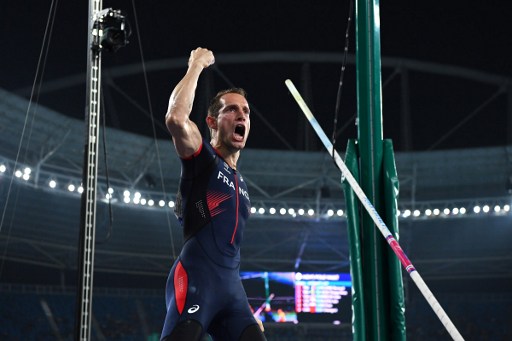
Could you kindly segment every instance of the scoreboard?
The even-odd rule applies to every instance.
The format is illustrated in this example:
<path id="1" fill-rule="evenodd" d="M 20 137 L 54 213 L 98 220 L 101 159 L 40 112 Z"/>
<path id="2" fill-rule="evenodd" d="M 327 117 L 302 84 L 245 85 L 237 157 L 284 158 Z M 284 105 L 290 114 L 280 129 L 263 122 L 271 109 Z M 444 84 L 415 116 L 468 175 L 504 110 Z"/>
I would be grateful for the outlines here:
<path id="1" fill-rule="evenodd" d="M 350 323 L 351 317 L 351 291 L 352 285 L 349 273 L 311 273 L 289 272 L 241 272 L 242 282 L 248 296 L 249 302 L 255 314 L 264 322 L 327 322 L 336 324 L 343 323 Z"/>
<path id="2" fill-rule="evenodd" d="M 334 314 L 339 312 L 340 308 L 340 302 L 344 297 L 349 295 L 347 288 L 351 288 L 350 278 L 344 278 L 343 274 L 307 274 L 295 273 L 295 311 L 298 313 L 325 313 Z"/>

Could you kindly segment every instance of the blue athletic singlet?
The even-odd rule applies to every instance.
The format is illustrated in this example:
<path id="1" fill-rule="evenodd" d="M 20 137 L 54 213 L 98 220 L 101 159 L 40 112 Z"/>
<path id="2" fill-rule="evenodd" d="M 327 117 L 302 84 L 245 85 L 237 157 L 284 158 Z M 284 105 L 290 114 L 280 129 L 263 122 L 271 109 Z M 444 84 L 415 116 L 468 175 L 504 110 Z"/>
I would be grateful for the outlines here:
<path id="1" fill-rule="evenodd" d="M 175 326 L 181 321 L 191 319 L 198 321 L 210 335 L 219 340 L 237 340 L 245 328 L 251 324 L 255 324 L 239 274 L 240 256 L 240 244 L 242 240 L 245 223 L 250 213 L 250 203 L 247 187 L 240 173 L 233 169 L 219 156 L 208 142 L 203 141 L 202 145 L 192 157 L 182 160 L 182 173 L 175 211 L 184 229 L 185 244 L 168 277 L 166 289 L 167 314 L 162 334 L 162 338 L 170 334 Z"/>

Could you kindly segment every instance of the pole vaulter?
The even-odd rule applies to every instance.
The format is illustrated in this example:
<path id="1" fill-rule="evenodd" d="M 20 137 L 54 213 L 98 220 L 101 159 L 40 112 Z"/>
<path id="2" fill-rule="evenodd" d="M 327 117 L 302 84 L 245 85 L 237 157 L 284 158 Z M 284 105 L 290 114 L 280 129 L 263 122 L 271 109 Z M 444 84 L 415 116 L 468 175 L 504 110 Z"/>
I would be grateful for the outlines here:
<path id="1" fill-rule="evenodd" d="M 304 113 L 313 128 L 338 167 L 341 171 L 344 178 L 348 182 L 355 193 L 395 254 L 404 268 L 408 273 L 436 314 L 448 332 L 454 340 L 459 341 L 464 340 L 459 332 L 439 303 L 409 259 L 393 236 L 388 228 L 347 167 L 320 126 L 318 122 L 310 110 L 291 80 L 287 79 L 285 83 L 294 98 Z"/>

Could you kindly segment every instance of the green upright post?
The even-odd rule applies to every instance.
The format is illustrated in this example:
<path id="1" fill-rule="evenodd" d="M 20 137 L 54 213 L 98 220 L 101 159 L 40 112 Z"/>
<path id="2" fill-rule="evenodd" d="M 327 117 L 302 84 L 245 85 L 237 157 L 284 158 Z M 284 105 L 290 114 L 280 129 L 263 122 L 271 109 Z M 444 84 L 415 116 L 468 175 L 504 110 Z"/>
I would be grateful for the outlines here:
<path id="1" fill-rule="evenodd" d="M 360 228 L 360 207 L 356 196 L 347 182 L 343 182 L 343 186 L 346 203 L 347 225 L 350 249 L 350 268 L 352 284 L 352 312 L 353 316 L 352 321 L 353 338 L 355 341 L 362 340 L 366 340 L 366 332 L 365 303 L 364 296 L 362 256 L 361 253 L 362 250 Z M 360 183 L 358 164 L 358 158 L 357 141 L 351 139 L 348 143 L 345 156 L 346 158 L 345 163 L 347 167 L 356 180 Z"/>
<path id="2" fill-rule="evenodd" d="M 384 144 L 382 126 L 381 75 L 379 7 L 378 0 L 356 0 L 356 51 L 358 114 L 358 142 L 349 142 L 346 164 L 353 170 L 359 164 L 359 182 L 366 195 L 389 227 L 395 238 L 398 238 L 398 223 L 396 218 L 398 185 L 391 142 Z M 363 208 L 359 207 L 350 188 L 345 185 L 351 254 L 351 272 L 357 285 L 353 287 L 354 340 L 405 340 L 405 325 L 402 281 L 400 264 L 375 226 L 373 221 Z M 359 220 L 358 212 L 362 213 Z"/>
<path id="3" fill-rule="evenodd" d="M 382 187 L 380 175 L 382 171 L 382 120 L 381 97 L 380 48 L 380 31 L 375 22 L 379 15 L 375 11 L 377 5 L 374 0 L 358 0 L 356 6 L 356 55 L 358 110 L 358 138 L 360 173 L 360 185 L 363 190 L 376 209 L 381 212 L 382 203 L 379 197 Z M 381 340 L 380 335 L 386 335 L 385 310 L 383 304 L 382 261 L 379 257 L 382 248 L 377 231 L 372 220 L 365 212 L 361 218 L 361 226 L 363 281 L 363 292 L 366 304 L 365 309 L 367 337 L 371 340 Z"/>

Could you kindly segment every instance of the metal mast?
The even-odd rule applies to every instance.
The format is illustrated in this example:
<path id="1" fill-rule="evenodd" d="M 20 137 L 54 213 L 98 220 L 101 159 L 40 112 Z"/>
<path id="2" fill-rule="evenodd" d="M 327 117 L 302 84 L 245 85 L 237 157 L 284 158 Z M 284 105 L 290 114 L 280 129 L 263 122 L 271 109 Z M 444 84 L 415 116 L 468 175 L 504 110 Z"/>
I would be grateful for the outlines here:
<path id="1" fill-rule="evenodd" d="M 101 52 L 100 46 L 100 33 L 98 27 L 98 16 L 102 8 L 102 0 L 89 0 L 88 31 L 88 59 L 86 97 L 86 125 L 84 155 L 83 176 L 82 181 L 84 190 L 81 199 L 81 221 L 79 241 L 78 283 L 76 309 L 75 332 L 75 340 L 90 340 L 91 333 L 94 257 L 96 221 L 96 207 L 97 177 L 100 107 Z"/>
<path id="2" fill-rule="evenodd" d="M 125 19 L 120 10 L 102 9 L 102 0 L 89 0 L 88 29 L 88 58 L 86 96 L 86 122 L 83 171 L 83 191 L 81 199 L 81 220 L 79 240 L 78 285 L 76 300 L 75 340 L 90 340 L 91 332 L 94 260 L 96 216 L 98 158 L 100 115 L 101 65 L 101 53 L 103 49 L 113 53 L 120 47 L 126 45 L 129 33 L 125 33 Z"/>

